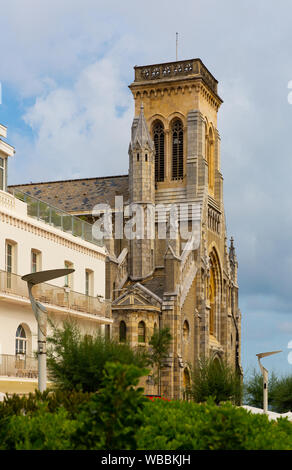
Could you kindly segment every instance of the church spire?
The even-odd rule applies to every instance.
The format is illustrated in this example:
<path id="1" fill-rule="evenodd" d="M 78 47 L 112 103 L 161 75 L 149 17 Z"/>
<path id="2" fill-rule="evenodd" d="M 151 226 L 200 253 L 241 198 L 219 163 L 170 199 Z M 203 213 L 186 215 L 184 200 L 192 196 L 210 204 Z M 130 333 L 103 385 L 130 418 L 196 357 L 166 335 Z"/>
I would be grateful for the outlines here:
<path id="1" fill-rule="evenodd" d="M 131 141 L 131 145 L 132 149 L 138 149 L 136 148 L 145 149 L 147 148 L 153 151 L 154 149 L 154 144 L 151 138 L 146 121 L 144 114 L 144 107 L 142 102 L 140 109 L 140 112 L 137 125 L 133 136 Z"/>

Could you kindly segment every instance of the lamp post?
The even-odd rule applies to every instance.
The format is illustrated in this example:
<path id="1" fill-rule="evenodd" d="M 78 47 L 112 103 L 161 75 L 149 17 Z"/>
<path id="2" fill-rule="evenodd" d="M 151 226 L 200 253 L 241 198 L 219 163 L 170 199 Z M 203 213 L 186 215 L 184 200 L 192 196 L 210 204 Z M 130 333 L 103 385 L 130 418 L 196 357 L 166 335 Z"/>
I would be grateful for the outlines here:
<path id="1" fill-rule="evenodd" d="M 32 289 L 34 285 L 49 281 L 56 278 L 65 276 L 75 271 L 72 269 L 56 269 L 54 270 L 41 271 L 24 275 L 21 279 L 27 282 L 29 295 L 32 307 L 38 326 L 38 388 L 42 393 L 46 388 L 46 382 L 47 378 L 46 367 L 46 346 L 47 324 L 47 309 L 40 302 L 36 301 L 32 294 Z"/>
<path id="2" fill-rule="evenodd" d="M 282 352 L 281 349 L 280 351 L 276 351 L 263 353 L 256 354 L 263 377 L 263 410 L 267 415 L 268 409 L 268 373 L 267 369 L 265 369 L 261 363 L 260 359 L 262 358 Z"/>

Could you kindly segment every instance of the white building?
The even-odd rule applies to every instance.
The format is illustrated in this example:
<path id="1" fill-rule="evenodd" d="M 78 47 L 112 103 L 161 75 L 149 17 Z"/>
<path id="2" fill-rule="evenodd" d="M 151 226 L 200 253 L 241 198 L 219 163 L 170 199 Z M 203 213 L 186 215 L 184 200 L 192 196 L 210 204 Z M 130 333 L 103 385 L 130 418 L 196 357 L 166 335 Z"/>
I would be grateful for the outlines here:
<path id="1" fill-rule="evenodd" d="M 64 278 L 55 279 L 52 284 L 41 284 L 33 288 L 34 297 L 47 307 L 49 318 L 59 324 L 69 316 L 77 320 L 81 330 L 89 334 L 99 331 L 108 335 L 112 324 L 110 304 L 105 300 L 105 261 L 106 255 L 104 247 L 92 238 L 91 226 L 87 223 L 23 193 L 17 190 L 14 195 L 7 192 L 7 159 L 15 154 L 14 149 L 0 138 L 0 392 L 9 393 L 26 393 L 37 388 L 37 361 L 34 354 L 37 349 L 37 323 L 31 308 L 26 283 L 20 277 L 31 272 L 69 267 L 75 269 L 74 273 Z M 0 124 L 0 137 L 6 138 L 6 128 Z"/>

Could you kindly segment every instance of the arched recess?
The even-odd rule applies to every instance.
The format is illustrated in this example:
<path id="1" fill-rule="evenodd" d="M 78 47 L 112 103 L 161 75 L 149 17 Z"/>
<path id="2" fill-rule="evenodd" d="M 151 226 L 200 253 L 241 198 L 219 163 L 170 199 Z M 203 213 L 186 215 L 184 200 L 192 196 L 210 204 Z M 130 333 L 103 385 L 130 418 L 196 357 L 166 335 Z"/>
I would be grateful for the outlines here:
<path id="1" fill-rule="evenodd" d="M 214 191 L 215 172 L 214 161 L 214 146 L 215 142 L 214 138 L 214 134 L 211 126 L 210 125 L 206 134 L 206 157 L 208 164 L 208 185 L 209 191 L 213 193 Z"/>
<path id="2" fill-rule="evenodd" d="M 211 194 L 214 194 L 215 180 L 215 134 L 214 129 L 212 123 L 209 122 L 207 117 L 205 117 L 205 158 L 208 164 L 208 189 Z"/>
<path id="3" fill-rule="evenodd" d="M 183 324 L 183 337 L 184 341 L 188 341 L 190 333 L 190 330 L 189 323 L 186 319 Z"/>
<path id="4" fill-rule="evenodd" d="M 187 367 L 185 367 L 183 371 L 183 386 L 185 390 L 189 389 L 190 387 L 191 382 L 190 379 L 190 375 L 189 371 Z"/>
<path id="5" fill-rule="evenodd" d="M 220 317 L 220 313 L 222 290 L 222 272 L 218 254 L 216 249 L 213 245 L 209 255 L 210 265 L 209 288 L 208 296 L 209 300 L 210 309 L 209 322 L 209 334 L 217 337 L 219 333 Z"/>

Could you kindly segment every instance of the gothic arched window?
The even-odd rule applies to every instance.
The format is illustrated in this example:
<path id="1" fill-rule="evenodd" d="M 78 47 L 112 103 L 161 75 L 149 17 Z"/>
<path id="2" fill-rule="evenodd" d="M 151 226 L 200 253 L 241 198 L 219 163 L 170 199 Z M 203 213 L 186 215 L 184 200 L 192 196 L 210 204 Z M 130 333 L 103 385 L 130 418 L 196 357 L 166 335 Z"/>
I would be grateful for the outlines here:
<path id="1" fill-rule="evenodd" d="M 160 121 L 156 121 L 153 126 L 153 138 L 155 149 L 155 182 L 164 181 L 165 175 L 165 139 L 164 126 Z"/>
<path id="2" fill-rule="evenodd" d="M 127 330 L 126 323 L 123 321 L 121 321 L 119 327 L 119 341 L 122 342 L 126 342 Z"/>
<path id="3" fill-rule="evenodd" d="M 146 341 L 146 327 L 144 322 L 142 321 L 140 321 L 138 325 L 138 342 L 141 343 L 145 343 Z"/>
<path id="4" fill-rule="evenodd" d="M 181 121 L 177 119 L 174 122 L 172 126 L 172 179 L 175 180 L 183 179 L 183 173 L 184 169 L 183 160 L 184 160 L 183 153 L 183 144 L 184 146 L 183 140 L 184 136 L 183 135 L 183 126 Z"/>
<path id="5" fill-rule="evenodd" d="M 210 275 L 209 294 L 210 310 L 209 327 L 209 331 L 210 335 L 215 335 L 215 326 L 216 316 L 215 318 L 216 305 L 215 301 L 216 299 L 216 295 L 215 278 L 213 268 L 211 268 Z"/>

